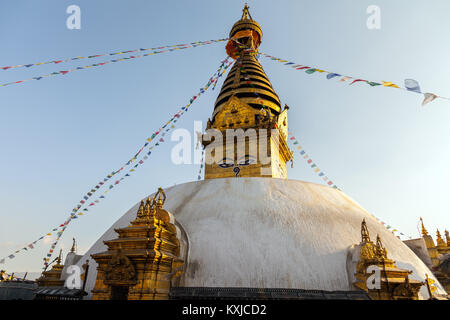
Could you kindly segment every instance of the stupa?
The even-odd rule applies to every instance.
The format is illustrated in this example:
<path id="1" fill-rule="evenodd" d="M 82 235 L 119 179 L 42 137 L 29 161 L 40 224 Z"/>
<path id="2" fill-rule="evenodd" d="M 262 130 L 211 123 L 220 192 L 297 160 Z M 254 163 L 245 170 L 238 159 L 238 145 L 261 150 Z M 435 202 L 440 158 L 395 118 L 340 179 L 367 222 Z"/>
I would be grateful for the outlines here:
<path id="1" fill-rule="evenodd" d="M 140 200 L 102 235 L 78 262 L 80 267 L 88 261 L 90 267 L 85 287 L 89 299 L 177 299 L 194 298 L 331 299 L 430 299 L 430 291 L 425 284 L 427 276 L 434 281 L 434 296 L 446 295 L 445 290 L 422 260 L 404 243 L 352 199 L 336 188 L 287 178 L 286 163 L 292 159 L 292 153 L 287 146 L 288 106 L 283 108 L 279 98 L 257 58 L 257 51 L 262 39 L 262 28 L 250 15 L 249 8 L 245 6 L 241 19 L 233 25 L 226 48 L 227 54 L 236 60 L 223 84 L 207 127 L 219 135 L 230 129 L 240 129 L 243 136 L 226 137 L 221 140 L 211 139 L 211 134 L 205 133 L 202 140 L 206 156 L 205 179 L 159 190 Z M 367 286 L 370 273 L 367 268 L 373 265 L 381 270 L 380 288 Z M 371 241 L 368 231 L 378 237 L 376 242 Z M 240 141 L 245 147 L 241 150 L 237 146 Z M 261 160 L 261 148 L 265 154 Z"/>

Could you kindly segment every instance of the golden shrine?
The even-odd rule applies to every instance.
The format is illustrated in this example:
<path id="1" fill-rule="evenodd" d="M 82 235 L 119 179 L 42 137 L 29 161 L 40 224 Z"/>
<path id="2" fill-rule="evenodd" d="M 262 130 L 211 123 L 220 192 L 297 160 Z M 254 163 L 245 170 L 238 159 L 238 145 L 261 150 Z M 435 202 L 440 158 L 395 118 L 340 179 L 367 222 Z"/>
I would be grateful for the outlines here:
<path id="1" fill-rule="evenodd" d="M 64 280 L 61 280 L 62 271 L 64 267 L 65 266 L 61 264 L 62 258 L 62 250 L 61 248 L 59 255 L 56 260 L 56 264 L 52 266 L 52 269 L 48 271 L 43 271 L 41 277 L 36 280 L 37 283 L 39 287 L 62 287 L 64 283 Z"/>
<path id="2" fill-rule="evenodd" d="M 183 261 L 178 258 L 180 251 L 179 241 L 177 237 L 177 228 L 174 224 L 173 216 L 163 208 L 166 197 L 164 191 L 160 188 L 153 199 L 148 198 L 146 202 L 142 200 L 135 219 L 128 227 L 114 230 L 118 233 L 118 238 L 104 242 L 108 247 L 108 251 L 92 255 L 98 264 L 98 270 L 96 282 L 93 291 L 93 300 L 145 300 L 168 299 L 171 280 L 180 274 L 183 266 Z"/>
<path id="3" fill-rule="evenodd" d="M 354 283 L 356 287 L 368 292 L 372 299 L 381 300 L 399 300 L 403 299 L 418 300 L 418 292 L 424 283 L 420 281 L 408 279 L 412 271 L 401 269 L 396 266 L 394 261 L 387 257 L 387 251 L 383 246 L 381 239 L 377 234 L 376 244 L 371 241 L 368 228 L 364 218 L 361 225 L 360 259 L 356 268 L 356 277 L 358 281 Z M 368 278 L 372 275 L 373 267 L 377 268 L 380 272 L 380 278 L 378 288 L 368 288 Z M 367 272 L 369 267 L 372 272 Z"/>
<path id="4" fill-rule="evenodd" d="M 432 263 L 431 269 L 439 281 L 444 287 L 448 294 L 450 294 L 450 269 L 448 259 L 448 254 L 450 254 L 450 238 L 448 230 L 445 230 L 445 234 L 446 240 L 443 239 L 439 230 L 436 231 L 436 245 L 433 239 L 426 229 L 423 222 L 422 218 L 420 218 L 421 223 L 421 227 L 422 237 L 425 242 L 428 253 Z"/>

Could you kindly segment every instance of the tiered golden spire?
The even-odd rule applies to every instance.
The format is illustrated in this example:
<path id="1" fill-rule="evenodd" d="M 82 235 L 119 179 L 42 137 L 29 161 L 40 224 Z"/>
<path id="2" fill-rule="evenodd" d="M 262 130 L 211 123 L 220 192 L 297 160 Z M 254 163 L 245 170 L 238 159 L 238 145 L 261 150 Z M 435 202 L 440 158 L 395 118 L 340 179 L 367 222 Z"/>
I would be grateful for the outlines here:
<path id="1" fill-rule="evenodd" d="M 58 265 L 61 265 L 62 257 L 62 249 L 60 249 L 60 252 L 58 257 L 56 261 L 57 266 Z"/>
<path id="2" fill-rule="evenodd" d="M 364 218 L 361 225 L 361 235 L 362 241 L 361 243 L 363 244 L 371 242 L 370 237 L 370 236 L 365 219 L 366 218 Z"/>
<path id="3" fill-rule="evenodd" d="M 447 230 L 445 230 L 445 234 L 446 238 L 447 247 L 450 247 L 450 240 L 449 231 Z"/>
<path id="4" fill-rule="evenodd" d="M 428 232 L 424 226 L 423 220 L 421 216 L 420 218 L 422 230 L 422 235 L 424 236 L 428 235 Z"/>
<path id="5" fill-rule="evenodd" d="M 439 247 L 444 246 L 445 248 L 446 244 L 446 241 L 445 243 L 443 239 L 442 239 L 440 231 L 437 229 L 436 235 L 437 237 L 436 243 L 437 241 L 437 246 L 441 246 Z"/>
<path id="6" fill-rule="evenodd" d="M 245 5 L 241 18 L 232 27 L 226 49 L 227 55 L 236 60 L 223 84 L 215 103 L 212 117 L 208 120 L 207 129 L 216 129 L 221 132 L 223 145 L 211 144 L 211 139 L 207 138 L 202 141 L 206 152 L 205 179 L 236 177 L 266 177 L 287 178 L 286 162 L 292 159 L 292 151 L 287 147 L 288 124 L 287 111 L 289 107 L 282 108 L 280 100 L 256 56 L 262 37 L 261 27 L 250 14 L 248 5 Z M 235 145 L 235 138 L 227 137 L 227 133 L 238 135 L 243 132 L 249 138 L 239 139 Z M 268 160 L 263 158 L 262 154 L 270 156 Z M 260 150 L 259 155 L 253 150 Z"/>
<path id="7" fill-rule="evenodd" d="M 75 253 L 76 249 L 76 241 L 74 237 L 73 239 L 73 243 L 70 251 L 71 253 Z"/>
<path id="8" fill-rule="evenodd" d="M 227 54 L 232 58 L 237 60 L 231 69 L 227 77 L 217 98 L 212 119 L 214 121 L 216 115 L 225 104 L 234 96 L 238 97 L 241 101 L 259 110 L 265 106 L 274 115 L 278 115 L 281 111 L 281 103 L 262 67 L 255 56 L 262 39 L 262 33 L 260 25 L 251 17 L 248 5 L 245 5 L 241 19 L 234 24 L 230 32 L 230 39 L 226 47 Z"/>

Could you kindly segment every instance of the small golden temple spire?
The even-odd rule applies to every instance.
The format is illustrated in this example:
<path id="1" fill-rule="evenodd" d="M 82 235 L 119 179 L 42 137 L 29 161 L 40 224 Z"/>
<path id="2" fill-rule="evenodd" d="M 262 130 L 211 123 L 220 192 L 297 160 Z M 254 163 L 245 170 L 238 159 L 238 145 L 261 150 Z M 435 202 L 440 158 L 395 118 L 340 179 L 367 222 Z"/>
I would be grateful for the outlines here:
<path id="1" fill-rule="evenodd" d="M 445 230 L 446 241 L 447 247 L 450 247 L 450 240 L 449 231 L 447 230 Z"/>
<path id="2" fill-rule="evenodd" d="M 157 192 L 154 197 L 154 200 L 158 209 L 162 209 L 163 206 L 165 202 L 166 198 L 166 196 L 164 190 L 160 187 L 159 187 Z"/>
<path id="3" fill-rule="evenodd" d="M 376 244 L 377 256 L 382 259 L 387 259 L 387 251 L 383 246 L 380 236 L 377 234 Z"/>
<path id="4" fill-rule="evenodd" d="M 420 217 L 421 224 L 422 230 L 422 236 L 424 236 L 428 235 L 428 232 L 424 226 L 422 217 Z"/>
<path id="5" fill-rule="evenodd" d="M 143 217 L 145 213 L 144 212 L 145 205 L 144 200 L 141 200 L 140 205 L 138 209 L 137 216 L 137 218 L 141 218 Z"/>
<path id="6" fill-rule="evenodd" d="M 56 265 L 61 265 L 62 257 L 62 249 L 60 249 L 60 252 L 56 262 L 58 264 Z"/>
<path id="7" fill-rule="evenodd" d="M 437 241 L 437 246 L 446 246 L 446 244 L 442 238 L 440 231 L 437 229 L 436 235 L 437 237 L 436 243 Z"/>
<path id="8" fill-rule="evenodd" d="M 364 218 L 361 225 L 361 230 L 362 244 L 371 242 L 370 237 L 370 236 L 367 225 Z"/>
<path id="9" fill-rule="evenodd" d="M 70 252 L 75 253 L 76 249 L 76 242 L 75 238 L 73 238 L 73 242 Z"/>
<path id="10" fill-rule="evenodd" d="M 145 203 L 143 214 L 143 217 L 148 218 L 150 217 L 153 210 L 153 200 L 149 197 L 148 197 Z"/>

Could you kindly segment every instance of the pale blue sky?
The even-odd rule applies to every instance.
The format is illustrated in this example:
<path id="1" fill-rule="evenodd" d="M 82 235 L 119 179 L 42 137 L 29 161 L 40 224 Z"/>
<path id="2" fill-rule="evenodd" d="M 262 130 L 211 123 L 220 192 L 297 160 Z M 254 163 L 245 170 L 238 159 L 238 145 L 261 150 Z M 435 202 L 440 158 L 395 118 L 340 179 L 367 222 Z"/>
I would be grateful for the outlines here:
<path id="1" fill-rule="evenodd" d="M 63 221 L 85 193 L 106 175 L 132 157 L 150 135 L 163 124 L 205 84 L 225 56 L 224 42 L 212 45 L 152 56 L 6 87 L 0 87 L 0 166 L 3 170 L 0 186 L 0 258 L 24 246 Z M 349 86 L 318 74 L 308 75 L 262 57 L 261 62 L 282 102 L 288 104 L 290 129 L 314 160 L 343 191 L 376 216 L 412 237 L 418 237 L 417 222 L 421 215 L 434 236 L 436 228 L 449 228 L 450 128 L 450 101 L 436 100 L 422 109 L 420 95 L 390 88 L 372 88 L 362 83 Z M 450 45 L 448 41 L 450 2 L 445 0 L 384 1 L 259 1 L 249 1 L 251 15 L 261 24 L 264 35 L 260 51 L 299 63 L 355 77 L 376 81 L 386 80 L 401 84 L 406 77 L 419 80 L 422 90 L 449 97 Z M 41 1 L 1 1 L 0 6 L 0 66 L 11 65 L 197 41 L 226 37 L 233 23 L 240 18 L 244 1 L 107 1 L 93 0 Z M 85 251 L 107 228 L 140 199 L 156 190 L 158 186 L 166 187 L 197 179 L 199 165 L 172 165 L 169 152 L 175 143 L 168 142 L 156 150 L 135 176 L 126 180 L 89 214 L 71 223 L 62 240 L 63 248 L 70 248 L 72 236 L 78 239 L 80 252 Z M 73 63 L 0 71 L 0 84 L 106 60 L 107 57 Z M 19 254 L 0 267 L 12 271 L 39 271 L 49 245 L 41 242 L 34 251 Z M 178 124 L 192 131 L 194 119 L 206 121 L 211 114 L 218 89 L 201 97 Z M 288 178 L 322 183 L 296 152 L 293 169 L 288 169 Z M 81 30 L 67 30 L 66 25 L 66 8 L 72 4 L 80 5 L 82 15 Z M 366 9 L 371 3 L 381 7 L 381 30 L 368 30 Z"/>

